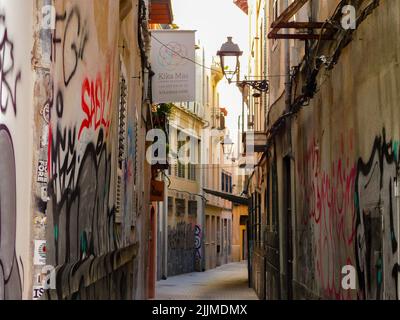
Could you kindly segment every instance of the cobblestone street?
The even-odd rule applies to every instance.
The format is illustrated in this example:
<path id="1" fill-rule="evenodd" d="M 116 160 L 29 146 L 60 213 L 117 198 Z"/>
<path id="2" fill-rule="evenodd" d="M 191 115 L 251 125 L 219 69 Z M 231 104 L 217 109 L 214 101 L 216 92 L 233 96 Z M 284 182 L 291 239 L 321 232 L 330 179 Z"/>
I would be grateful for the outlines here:
<path id="1" fill-rule="evenodd" d="M 254 290 L 248 287 L 247 272 L 247 262 L 233 263 L 221 266 L 214 269 L 203 272 L 199 272 L 170 277 L 166 280 L 158 281 L 156 287 L 156 300 L 258 300 Z"/>

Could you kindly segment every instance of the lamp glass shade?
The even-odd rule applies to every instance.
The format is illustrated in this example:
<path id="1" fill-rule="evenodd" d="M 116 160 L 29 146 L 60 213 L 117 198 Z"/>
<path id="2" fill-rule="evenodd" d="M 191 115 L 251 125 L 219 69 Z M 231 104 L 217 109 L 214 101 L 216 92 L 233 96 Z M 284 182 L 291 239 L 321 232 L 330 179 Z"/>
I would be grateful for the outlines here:
<path id="1" fill-rule="evenodd" d="M 244 53 L 240 49 L 238 45 L 232 42 L 232 37 L 228 37 L 228 41 L 222 45 L 220 50 L 216 53 L 220 58 L 222 71 L 225 76 L 228 80 L 230 82 L 238 71 L 239 67 L 239 58 Z"/>
<path id="2" fill-rule="evenodd" d="M 226 136 L 222 142 L 221 143 L 223 148 L 223 152 L 226 156 L 231 154 L 232 152 L 233 147 L 234 143 L 233 142 L 229 136 Z"/>

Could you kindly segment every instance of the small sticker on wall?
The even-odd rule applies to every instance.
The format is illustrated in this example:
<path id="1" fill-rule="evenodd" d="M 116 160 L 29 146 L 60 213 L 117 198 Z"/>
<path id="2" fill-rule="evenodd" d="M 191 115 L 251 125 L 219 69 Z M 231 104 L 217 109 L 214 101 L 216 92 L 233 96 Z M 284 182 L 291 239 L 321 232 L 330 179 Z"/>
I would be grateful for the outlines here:
<path id="1" fill-rule="evenodd" d="M 49 132 L 49 125 L 44 125 L 42 129 L 42 133 L 40 141 L 40 147 L 43 148 L 48 146 Z"/>
<path id="2" fill-rule="evenodd" d="M 49 198 L 48 199 L 47 186 L 42 186 L 41 189 L 41 200 L 44 202 L 48 202 Z"/>
<path id="3" fill-rule="evenodd" d="M 39 160 L 37 174 L 37 182 L 43 183 L 47 183 L 47 161 L 43 160 Z"/>
<path id="4" fill-rule="evenodd" d="M 45 290 L 43 287 L 44 286 L 33 286 L 33 297 L 32 295 L 33 300 L 37 300 L 40 299 L 40 298 L 43 294 Z"/>
<path id="5" fill-rule="evenodd" d="M 48 103 L 46 104 L 45 104 L 40 112 L 41 115 L 46 123 L 48 124 L 50 120 L 50 107 Z"/>
<path id="6" fill-rule="evenodd" d="M 46 241 L 44 240 L 35 240 L 34 249 L 34 264 L 37 265 L 45 265 L 46 263 Z"/>

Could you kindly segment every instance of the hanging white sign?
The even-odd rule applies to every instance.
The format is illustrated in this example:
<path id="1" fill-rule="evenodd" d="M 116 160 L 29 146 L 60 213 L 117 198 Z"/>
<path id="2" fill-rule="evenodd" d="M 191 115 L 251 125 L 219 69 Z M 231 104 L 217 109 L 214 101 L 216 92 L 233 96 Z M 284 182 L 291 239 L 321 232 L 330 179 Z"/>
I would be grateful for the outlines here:
<path id="1" fill-rule="evenodd" d="M 195 101 L 195 77 L 196 73 L 195 62 L 195 31 L 171 30 L 151 30 L 151 63 L 152 69 L 155 74 L 152 79 L 152 90 L 153 102 L 156 104 L 160 103 L 181 102 Z"/>

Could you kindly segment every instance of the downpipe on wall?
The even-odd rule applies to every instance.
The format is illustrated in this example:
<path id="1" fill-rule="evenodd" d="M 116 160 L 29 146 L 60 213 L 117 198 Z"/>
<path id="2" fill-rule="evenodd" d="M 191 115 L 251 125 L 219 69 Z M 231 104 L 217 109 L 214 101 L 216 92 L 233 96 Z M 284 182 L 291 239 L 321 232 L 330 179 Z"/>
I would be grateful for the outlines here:
<path id="1" fill-rule="evenodd" d="M 285 39 L 284 51 L 285 59 L 285 113 L 291 112 L 291 93 L 292 89 L 291 76 L 291 66 L 290 43 L 290 39 Z M 289 271 L 290 270 L 286 270 L 289 266 L 293 267 L 293 261 L 289 261 L 288 243 L 282 243 L 283 252 L 285 252 L 284 259 L 287 261 L 282 261 L 284 268 L 280 269 L 285 272 L 285 276 L 287 284 L 287 289 L 285 293 L 287 298 L 292 298 L 292 294 L 287 291 L 292 289 L 292 284 L 287 283 L 293 279 L 288 279 Z M 292 161 L 292 150 L 291 127 L 291 117 L 287 117 L 285 121 L 286 148 L 285 153 Z M 286 222 L 281 225 L 288 229 L 288 225 L 287 221 L 288 217 L 286 211 L 282 220 Z M 287 237 L 281 237 L 282 240 L 286 242 L 290 240 L 287 236 L 289 235 L 289 230 L 286 229 L 285 235 Z M 286 9 L 289 5 L 289 1 L 285 0 L 284 6 Z M 293 189 L 290 186 L 289 190 Z"/>

